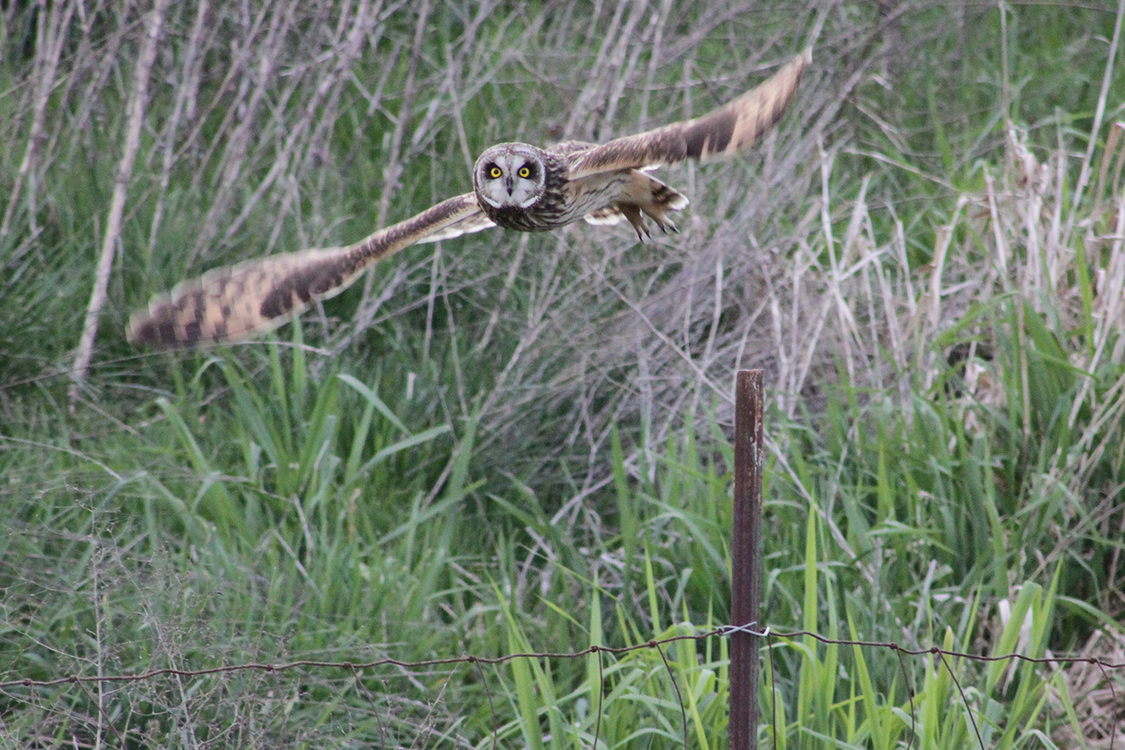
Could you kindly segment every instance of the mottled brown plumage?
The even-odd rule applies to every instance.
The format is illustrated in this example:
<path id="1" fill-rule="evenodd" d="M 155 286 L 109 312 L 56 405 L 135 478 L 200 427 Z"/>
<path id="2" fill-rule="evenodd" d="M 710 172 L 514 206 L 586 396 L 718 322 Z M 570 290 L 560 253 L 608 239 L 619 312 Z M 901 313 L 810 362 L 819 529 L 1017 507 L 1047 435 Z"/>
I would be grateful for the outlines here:
<path id="1" fill-rule="evenodd" d="M 686 209 L 688 198 L 648 173 L 657 167 L 691 159 L 705 162 L 736 155 L 756 141 L 778 121 L 791 101 L 812 53 L 804 51 L 758 87 L 703 116 L 613 140 L 601 145 L 570 141 L 545 149 L 522 143 L 501 143 L 482 152 L 473 169 L 474 192 L 448 199 L 404 222 L 379 230 L 362 241 L 346 247 L 307 250 L 255 260 L 209 272 L 197 280 L 182 284 L 133 315 L 126 333 L 131 342 L 167 347 L 187 347 L 243 339 L 272 329 L 315 302 L 342 292 L 370 265 L 414 243 L 436 241 L 497 226 L 520 231 L 546 231 L 583 219 L 592 224 L 611 224 L 627 219 L 641 239 L 648 236 L 646 217 L 663 231 L 676 230 L 667 212 Z"/>
<path id="2" fill-rule="evenodd" d="M 241 339 L 273 329 L 312 304 L 343 292 L 368 266 L 418 241 L 428 233 L 436 234 L 459 224 L 462 232 L 481 229 L 476 197 L 470 192 L 442 202 L 411 219 L 383 229 L 350 246 L 310 249 L 253 260 L 208 272 L 198 279 L 178 285 L 169 294 L 156 297 L 147 308 L 132 315 L 127 331 L 128 341 L 166 347 L 187 347 Z"/>
<path id="3" fill-rule="evenodd" d="M 701 117 L 664 126 L 635 135 L 617 138 L 593 149 L 577 154 L 571 161 L 569 176 L 572 181 L 590 175 L 632 167 L 656 167 L 693 159 L 705 162 L 731 157 L 752 145 L 779 120 L 792 100 L 803 72 L 811 60 L 811 50 L 807 50 L 788 63 L 763 84 Z"/>

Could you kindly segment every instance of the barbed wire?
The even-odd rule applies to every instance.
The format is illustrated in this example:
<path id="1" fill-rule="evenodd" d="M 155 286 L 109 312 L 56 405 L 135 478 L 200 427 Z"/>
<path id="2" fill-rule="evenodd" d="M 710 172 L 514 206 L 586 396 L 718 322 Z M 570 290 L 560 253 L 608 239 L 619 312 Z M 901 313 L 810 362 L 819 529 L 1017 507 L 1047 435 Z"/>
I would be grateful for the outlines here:
<path id="1" fill-rule="evenodd" d="M 74 684 L 140 682 L 167 676 L 194 678 L 249 671 L 282 672 L 304 669 L 335 669 L 353 673 L 385 666 L 392 666 L 407 670 L 456 665 L 495 666 L 521 659 L 558 660 L 598 655 L 599 677 L 604 677 L 601 654 L 621 655 L 645 649 L 656 650 L 660 655 L 679 702 L 684 736 L 684 746 L 688 747 L 687 717 L 682 695 L 663 647 L 681 641 L 697 641 L 746 633 L 766 640 L 772 646 L 772 638 L 791 639 L 808 637 L 826 645 L 890 650 L 897 654 L 904 678 L 908 677 L 903 657 L 930 655 L 940 660 L 958 690 L 976 734 L 978 746 L 983 750 L 985 745 L 965 691 L 948 660 L 963 659 L 980 662 L 1017 661 L 1040 665 L 1088 664 L 1098 668 L 1107 682 L 1113 701 L 1117 702 L 1117 692 L 1106 671 L 1125 669 L 1125 662 L 1114 662 L 1099 657 L 1070 655 L 1034 657 L 1016 652 L 997 655 L 977 654 L 934 646 L 912 649 L 896 642 L 833 638 L 808 630 L 774 631 L 768 627 L 760 630 L 752 623 L 744 626 L 722 625 L 698 632 L 667 636 L 632 645 L 616 647 L 593 644 L 576 651 L 553 651 L 519 652 L 494 656 L 468 655 L 419 660 L 402 660 L 389 657 L 365 661 L 297 660 L 279 663 L 251 662 L 193 669 L 167 667 L 134 673 L 91 675 L 73 675 L 49 679 L 19 678 L 0 682 L 0 691 L 20 687 L 37 688 Z M 910 701 L 911 731 L 907 749 L 912 748 L 915 735 L 914 697 L 907 678 L 905 683 Z M 598 746 L 603 699 L 599 693 L 593 748 Z M 1110 749 L 1115 747 L 1116 724 L 1111 722 Z M 773 725 L 776 732 L 776 716 Z"/>

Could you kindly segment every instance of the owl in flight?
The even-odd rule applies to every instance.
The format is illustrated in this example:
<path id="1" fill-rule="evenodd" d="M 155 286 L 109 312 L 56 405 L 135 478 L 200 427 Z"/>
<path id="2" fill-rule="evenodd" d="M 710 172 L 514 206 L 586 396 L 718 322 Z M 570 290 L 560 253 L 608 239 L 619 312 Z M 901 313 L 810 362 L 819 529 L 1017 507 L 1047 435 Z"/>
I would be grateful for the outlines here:
<path id="1" fill-rule="evenodd" d="M 812 53 L 806 49 L 761 85 L 703 116 L 598 144 L 570 141 L 545 149 L 522 143 L 502 143 L 483 151 L 473 167 L 473 192 L 450 198 L 403 222 L 381 229 L 353 245 L 276 255 L 210 271 L 201 278 L 181 284 L 132 316 L 127 329 L 128 341 L 162 347 L 190 347 L 238 340 L 268 331 L 317 302 L 342 292 L 370 265 L 414 243 L 433 242 L 496 226 L 519 231 L 548 231 L 582 219 L 592 224 L 613 224 L 627 219 L 642 240 L 649 235 L 645 217 L 663 231 L 676 230 L 667 212 L 686 209 L 688 198 L 649 174 L 654 168 L 691 159 L 703 162 L 730 157 L 750 146 L 779 120 L 792 99 Z"/>

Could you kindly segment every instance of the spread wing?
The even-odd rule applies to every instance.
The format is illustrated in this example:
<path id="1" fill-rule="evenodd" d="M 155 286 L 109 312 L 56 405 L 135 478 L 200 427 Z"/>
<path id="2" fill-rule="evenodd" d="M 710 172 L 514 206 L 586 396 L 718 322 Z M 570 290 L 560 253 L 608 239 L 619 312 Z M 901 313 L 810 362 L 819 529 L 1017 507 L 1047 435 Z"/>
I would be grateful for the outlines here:
<path id="1" fill-rule="evenodd" d="M 424 244 L 457 237 L 462 235 L 478 232 L 497 225 L 485 215 L 483 211 L 478 208 L 475 212 L 471 212 L 463 218 L 455 221 L 431 232 L 416 240 L 416 244 Z"/>
<path id="2" fill-rule="evenodd" d="M 238 340 L 271 330 L 319 300 L 327 299 L 343 291 L 370 265 L 412 244 L 483 230 L 492 224 L 482 212 L 472 192 L 442 202 L 408 220 L 380 230 L 350 246 L 307 250 L 271 256 L 213 270 L 199 278 L 176 286 L 169 294 L 156 297 L 147 308 L 133 314 L 127 329 L 128 341 L 160 347 L 191 347 Z"/>
<path id="3" fill-rule="evenodd" d="M 660 127 L 640 134 L 618 138 L 596 147 L 574 154 L 570 165 L 569 178 L 573 180 L 594 174 L 631 168 L 635 169 L 670 164 L 690 159 L 710 161 L 732 156 L 753 144 L 778 121 L 792 100 L 803 72 L 811 60 L 811 50 L 806 50 L 785 65 L 769 79 L 754 89 L 701 117 Z"/>

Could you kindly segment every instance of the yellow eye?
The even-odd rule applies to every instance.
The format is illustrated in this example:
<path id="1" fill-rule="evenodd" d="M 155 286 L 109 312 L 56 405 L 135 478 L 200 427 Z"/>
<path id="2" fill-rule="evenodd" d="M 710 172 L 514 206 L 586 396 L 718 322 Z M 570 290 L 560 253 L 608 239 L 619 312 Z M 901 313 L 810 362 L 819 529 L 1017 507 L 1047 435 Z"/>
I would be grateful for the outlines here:
<path id="1" fill-rule="evenodd" d="M 502 171 L 499 167 L 494 165 L 490 168 L 488 173 L 490 177 L 494 179 L 502 177 Z"/>
<path id="2" fill-rule="evenodd" d="M 521 167 L 520 168 L 517 173 L 519 177 L 523 178 L 527 178 L 530 176 L 531 172 L 530 168 L 526 165 Z"/>

